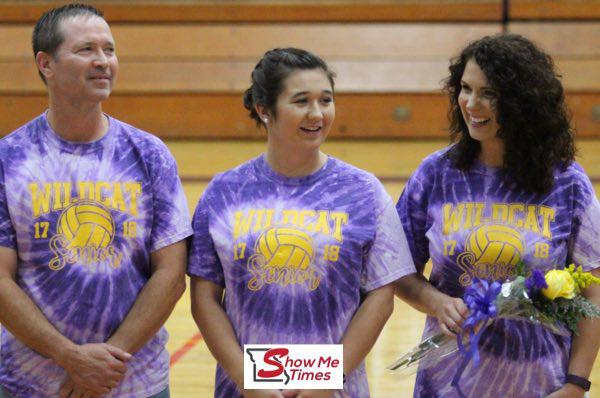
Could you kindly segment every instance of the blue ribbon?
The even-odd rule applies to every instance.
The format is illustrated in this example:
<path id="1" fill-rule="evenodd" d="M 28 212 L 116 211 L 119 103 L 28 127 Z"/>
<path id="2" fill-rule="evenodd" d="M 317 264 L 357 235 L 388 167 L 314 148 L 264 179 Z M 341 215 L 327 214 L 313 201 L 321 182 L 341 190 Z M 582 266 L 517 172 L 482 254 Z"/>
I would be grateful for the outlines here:
<path id="1" fill-rule="evenodd" d="M 484 325 L 487 320 L 497 317 L 497 311 L 494 302 L 501 290 L 501 284 L 498 282 L 489 282 L 485 280 L 474 279 L 473 283 L 466 289 L 463 300 L 470 310 L 470 315 L 463 324 L 461 332 L 457 336 L 457 342 L 459 351 L 464 357 L 452 381 L 452 386 L 456 388 L 461 398 L 467 398 L 462 391 L 459 385 L 460 379 L 468 363 L 472 360 L 474 369 L 478 366 L 480 358 L 478 348 L 479 340 L 482 334 L 484 328 L 482 326 L 475 334 L 475 327 L 480 324 Z M 463 345 L 463 338 L 467 332 L 469 336 L 469 342 L 467 346 Z"/>

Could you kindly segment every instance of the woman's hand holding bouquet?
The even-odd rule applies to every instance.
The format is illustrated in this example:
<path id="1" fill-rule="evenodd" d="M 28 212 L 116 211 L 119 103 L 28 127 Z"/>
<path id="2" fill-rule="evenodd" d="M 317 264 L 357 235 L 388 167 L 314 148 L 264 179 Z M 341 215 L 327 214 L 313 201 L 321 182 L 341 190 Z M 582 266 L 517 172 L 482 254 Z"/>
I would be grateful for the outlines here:
<path id="1" fill-rule="evenodd" d="M 453 299 L 440 308 L 439 317 L 442 332 L 427 339 L 388 367 L 393 371 L 406 371 L 415 368 L 417 364 L 422 369 L 436 364 L 439 359 L 457 350 L 463 354 L 464 358 L 453 380 L 453 384 L 460 393 L 458 383 L 466 366 L 471 359 L 476 367 L 479 361 L 478 344 L 482 332 L 495 318 L 520 319 L 544 326 L 554 333 L 566 335 L 571 332 L 578 334 L 578 323 L 583 318 L 600 317 L 600 309 L 584 297 L 581 292 L 593 283 L 600 284 L 600 279 L 572 264 L 564 269 L 555 269 L 544 273 L 538 269 L 529 270 L 522 262 L 517 265 L 515 279 L 504 283 L 475 279 L 472 285 L 466 289 L 463 299 Z M 463 300 L 468 311 L 468 317 L 460 304 Z M 455 336 L 451 332 L 458 332 Z"/>

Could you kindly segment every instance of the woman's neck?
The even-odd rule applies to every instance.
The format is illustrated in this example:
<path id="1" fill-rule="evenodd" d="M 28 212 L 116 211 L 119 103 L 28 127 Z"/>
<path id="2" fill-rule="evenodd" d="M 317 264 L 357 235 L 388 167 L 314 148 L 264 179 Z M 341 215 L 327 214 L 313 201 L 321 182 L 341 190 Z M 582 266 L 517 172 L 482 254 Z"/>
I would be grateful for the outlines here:
<path id="1" fill-rule="evenodd" d="M 500 139 L 494 139 L 492 140 L 481 141 L 480 145 L 481 149 L 478 158 L 480 162 L 489 167 L 493 167 L 498 168 L 503 167 L 504 163 L 504 142 Z"/>
<path id="2" fill-rule="evenodd" d="M 327 160 L 327 155 L 320 151 L 317 151 L 308 153 L 304 152 L 290 153 L 281 153 L 269 147 L 266 153 L 265 158 L 270 167 L 276 172 L 287 177 L 303 177 L 313 174 L 324 166 Z"/>

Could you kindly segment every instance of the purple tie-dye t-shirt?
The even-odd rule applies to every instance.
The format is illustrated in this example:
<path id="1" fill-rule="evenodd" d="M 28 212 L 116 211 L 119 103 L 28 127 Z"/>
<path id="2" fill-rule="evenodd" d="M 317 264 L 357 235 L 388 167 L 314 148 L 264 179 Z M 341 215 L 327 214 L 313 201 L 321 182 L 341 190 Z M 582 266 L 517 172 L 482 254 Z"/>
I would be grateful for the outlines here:
<path id="1" fill-rule="evenodd" d="M 109 130 L 99 141 L 82 144 L 63 141 L 50 127 L 43 114 L 0 141 L 0 245 L 18 250 L 17 283 L 41 310 L 48 320 L 66 337 L 77 343 L 105 342 L 118 328 L 151 275 L 150 253 L 191 235 L 191 225 L 187 206 L 174 160 L 165 145 L 157 138 L 110 117 Z M 10 394 L 18 398 L 55 398 L 67 374 L 51 360 L 36 354 L 3 328 L 1 338 L 0 383 Z M 145 398 L 163 390 L 168 384 L 169 359 L 165 347 L 167 332 L 162 328 L 130 361 L 125 379 L 107 397 L 132 398 Z"/>
<path id="2" fill-rule="evenodd" d="M 397 205 L 417 268 L 422 268 L 430 258 L 433 265 L 430 280 L 439 290 L 455 297 L 462 297 L 465 288 L 476 277 L 503 281 L 510 277 L 518 260 L 545 271 L 573 262 L 582 265 L 588 271 L 600 265 L 600 206 L 588 177 L 576 163 L 561 171 L 555 171 L 555 183 L 550 193 L 541 195 L 524 192 L 505 180 L 500 171 L 477 163 L 464 173 L 453 166 L 444 149 L 428 157 L 410 179 Z M 483 334 L 480 344 L 481 362 L 476 370 L 469 364 L 460 381 L 461 388 L 468 397 L 544 397 L 564 384 L 572 339 L 551 334 L 547 329 L 521 321 L 496 320 Z M 441 398 L 459 397 L 451 382 L 461 358 L 455 354 L 441 360 L 437 366 L 418 372 L 414 397 Z M 439 331 L 436 319 L 428 316 L 424 336 Z"/>
<path id="3" fill-rule="evenodd" d="M 323 168 L 310 176 L 299 178 L 287 178 L 275 173 L 265 161 L 263 155 L 215 178 L 202 196 L 193 220 L 194 235 L 188 268 L 189 275 L 199 276 L 225 287 L 225 308 L 240 344 L 282 344 L 339 343 L 359 305 L 363 295 L 415 271 L 401 224 L 392 200 L 374 176 L 331 157 Z M 346 396 L 360 398 L 369 397 L 369 392 L 364 363 L 348 376 L 345 388 Z M 229 398 L 242 396 L 222 368 L 217 367 L 215 397 Z"/>

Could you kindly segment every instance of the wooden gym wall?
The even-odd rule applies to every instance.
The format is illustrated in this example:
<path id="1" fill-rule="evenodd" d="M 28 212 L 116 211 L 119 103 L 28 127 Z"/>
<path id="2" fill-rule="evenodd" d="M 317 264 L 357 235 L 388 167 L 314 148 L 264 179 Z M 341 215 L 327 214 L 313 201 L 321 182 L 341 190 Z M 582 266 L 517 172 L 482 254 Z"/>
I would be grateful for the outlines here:
<path id="1" fill-rule="evenodd" d="M 340 138 L 437 138 L 445 136 L 447 101 L 441 90 L 441 82 L 447 73 L 448 59 L 467 43 L 484 35 L 507 31 L 521 33 L 537 42 L 553 56 L 562 75 L 579 137 L 600 137 L 600 1 L 556 0 L 428 0 L 230 1 L 226 2 L 194 0 L 114 1 L 90 2 L 103 10 L 115 36 L 121 70 L 115 91 L 104 107 L 108 113 L 167 139 L 224 138 L 251 138 L 264 136 L 247 116 L 240 95 L 248 87 L 251 69 L 263 53 L 272 47 L 295 46 L 311 50 L 325 58 L 337 73 L 336 89 L 337 115 L 332 136 Z M 30 45 L 32 26 L 40 14 L 58 1 L 0 2 L 0 134 L 6 134 L 44 110 L 47 103 L 45 89 L 36 72 Z"/>

